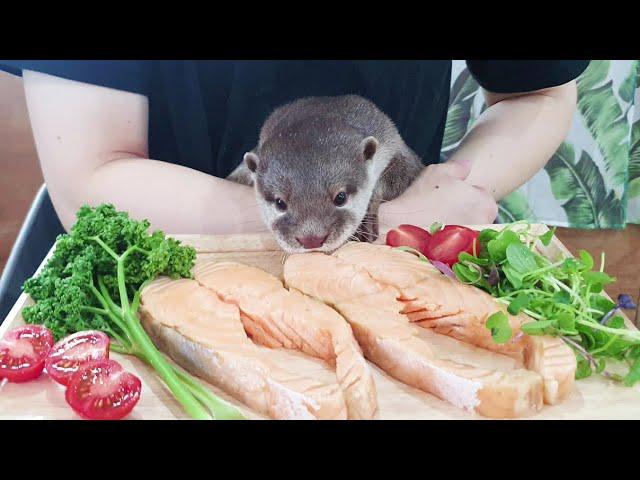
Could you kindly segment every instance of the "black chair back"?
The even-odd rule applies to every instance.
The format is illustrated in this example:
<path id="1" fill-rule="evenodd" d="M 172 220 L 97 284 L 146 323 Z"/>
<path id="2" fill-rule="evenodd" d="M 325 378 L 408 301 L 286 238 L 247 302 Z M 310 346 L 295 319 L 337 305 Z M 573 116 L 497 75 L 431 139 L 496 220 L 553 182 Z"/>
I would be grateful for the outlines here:
<path id="1" fill-rule="evenodd" d="M 0 279 L 0 323 L 2 323 L 22 292 L 22 285 L 36 270 L 54 243 L 58 234 L 65 233 L 51 202 L 46 186 L 42 186 L 36 196 L 18 235 Z"/>

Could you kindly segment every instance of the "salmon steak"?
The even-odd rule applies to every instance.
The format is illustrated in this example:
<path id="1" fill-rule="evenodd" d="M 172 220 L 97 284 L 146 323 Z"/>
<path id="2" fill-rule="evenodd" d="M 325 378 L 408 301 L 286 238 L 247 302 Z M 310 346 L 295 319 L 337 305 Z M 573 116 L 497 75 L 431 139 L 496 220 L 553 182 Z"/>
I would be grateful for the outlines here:
<path id="1" fill-rule="evenodd" d="M 491 418 L 515 418 L 529 416 L 540 410 L 543 403 L 543 380 L 540 374 L 524 368 L 507 371 L 479 367 L 438 357 L 429 342 L 418 335 L 419 327 L 404 313 L 405 305 L 397 288 L 376 280 L 366 270 L 335 255 L 313 252 L 289 256 L 284 265 L 284 278 L 291 291 L 297 290 L 333 306 L 350 324 L 354 334 L 366 357 L 391 376 L 402 382 L 438 397 L 458 407 Z M 378 262 L 377 257 L 373 256 L 370 262 Z"/>
<path id="2" fill-rule="evenodd" d="M 334 369 L 345 400 L 349 419 L 373 419 L 378 411 L 376 391 L 372 372 L 354 335 L 350 326 L 340 314 L 325 304 L 299 292 L 287 290 L 279 279 L 261 269 L 233 262 L 222 262 L 210 260 L 198 260 L 192 270 L 194 278 L 200 285 L 209 290 L 225 302 L 238 308 L 244 329 L 253 342 L 271 348 L 297 350 L 307 355 L 321 360 Z"/>
<path id="3" fill-rule="evenodd" d="M 398 291 L 398 298 L 403 304 L 402 312 L 415 324 L 485 349 L 510 356 L 527 368 L 540 374 L 544 381 L 544 401 L 548 404 L 557 404 L 573 390 L 575 382 L 576 360 L 573 350 L 559 337 L 526 335 L 521 330 L 521 325 L 532 320 L 527 314 L 510 315 L 505 307 L 489 294 L 477 288 L 447 277 L 429 263 L 422 261 L 413 254 L 384 245 L 351 242 L 337 250 L 333 255 L 367 273 L 380 285 L 392 287 Z M 489 316 L 501 310 L 507 317 L 513 332 L 511 340 L 502 344 L 495 343 L 485 324 Z"/>
<path id="4" fill-rule="evenodd" d="M 141 295 L 140 316 L 142 325 L 157 346 L 183 368 L 218 387 L 257 412 L 274 419 L 347 419 L 347 411 L 344 396 L 332 370 L 315 360 L 308 371 L 316 370 L 312 376 L 300 374 L 280 366 L 287 365 L 287 360 L 296 360 L 300 366 L 300 359 L 293 357 L 294 353 L 283 350 L 276 350 L 256 344 L 249 338 L 243 326 L 239 309 L 234 305 L 224 302 L 209 290 L 191 279 L 172 280 L 163 276 L 144 288 Z"/>

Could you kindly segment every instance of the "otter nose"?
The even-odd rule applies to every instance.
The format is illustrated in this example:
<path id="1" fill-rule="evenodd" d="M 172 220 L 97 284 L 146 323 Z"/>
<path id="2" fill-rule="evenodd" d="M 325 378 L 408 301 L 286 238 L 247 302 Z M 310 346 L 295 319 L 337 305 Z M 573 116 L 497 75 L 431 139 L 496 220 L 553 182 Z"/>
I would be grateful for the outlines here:
<path id="1" fill-rule="evenodd" d="M 318 236 L 309 235 L 301 237 L 296 237 L 296 239 L 303 247 L 307 249 L 318 248 L 323 245 L 328 235 L 322 236 Z"/>

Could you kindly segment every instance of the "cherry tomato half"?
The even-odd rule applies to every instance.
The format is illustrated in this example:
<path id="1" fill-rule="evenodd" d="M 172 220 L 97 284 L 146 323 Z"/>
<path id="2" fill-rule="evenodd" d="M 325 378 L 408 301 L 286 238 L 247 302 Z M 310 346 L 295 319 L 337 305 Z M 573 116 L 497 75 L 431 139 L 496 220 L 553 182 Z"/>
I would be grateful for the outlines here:
<path id="1" fill-rule="evenodd" d="M 403 224 L 394 229 L 390 230 L 387 234 L 386 239 L 386 244 L 393 247 L 404 246 L 413 248 L 426 256 L 427 246 L 432 236 L 425 230 L 416 226 L 405 224 Z"/>
<path id="2" fill-rule="evenodd" d="M 427 250 L 425 256 L 431 260 L 436 260 L 442 262 L 450 267 L 458 261 L 458 255 L 462 252 L 466 252 L 473 255 L 479 253 L 479 244 L 478 240 L 479 232 L 462 226 L 454 225 L 447 225 L 443 229 L 438 231 L 433 234 L 427 246 Z"/>
<path id="3" fill-rule="evenodd" d="M 54 345 L 45 362 L 45 367 L 48 375 L 55 381 L 63 385 L 68 385 L 71 377 L 82 365 L 90 361 L 95 360 L 104 359 L 109 357 L 109 337 L 104 333 L 100 331 L 82 331 L 73 334 L 62 339 Z"/>
<path id="4" fill-rule="evenodd" d="M 5 378 L 12 382 L 24 382 L 35 379 L 41 375 L 45 365 L 45 360 L 51 349 L 54 341 L 52 332 L 46 327 L 39 325 L 26 325 L 9 331 L 0 341 L 0 379 Z"/>
<path id="5" fill-rule="evenodd" d="M 81 367 L 71 378 L 65 394 L 66 401 L 78 414 L 85 418 L 93 420 L 120 420 L 130 413 L 139 400 L 141 392 L 141 382 L 139 378 L 123 369 L 119 363 L 110 359 L 104 359 L 89 362 Z"/>

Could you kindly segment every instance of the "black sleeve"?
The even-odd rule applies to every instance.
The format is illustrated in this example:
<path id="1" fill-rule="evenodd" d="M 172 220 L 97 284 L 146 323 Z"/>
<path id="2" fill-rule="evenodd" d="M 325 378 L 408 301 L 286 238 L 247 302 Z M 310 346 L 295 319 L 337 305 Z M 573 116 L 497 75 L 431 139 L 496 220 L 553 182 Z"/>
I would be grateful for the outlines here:
<path id="1" fill-rule="evenodd" d="M 496 93 L 516 93 L 534 91 L 564 84 L 578 77 L 589 65 L 589 60 L 466 60 L 467 66 L 471 74 L 483 89 Z"/>
<path id="2" fill-rule="evenodd" d="M 35 71 L 70 80 L 141 94 L 148 95 L 149 77 L 148 62 L 131 60 L 80 60 L 76 61 L 52 60 L 0 60 L 0 69 L 16 75 L 21 75 L 23 70 Z"/>

